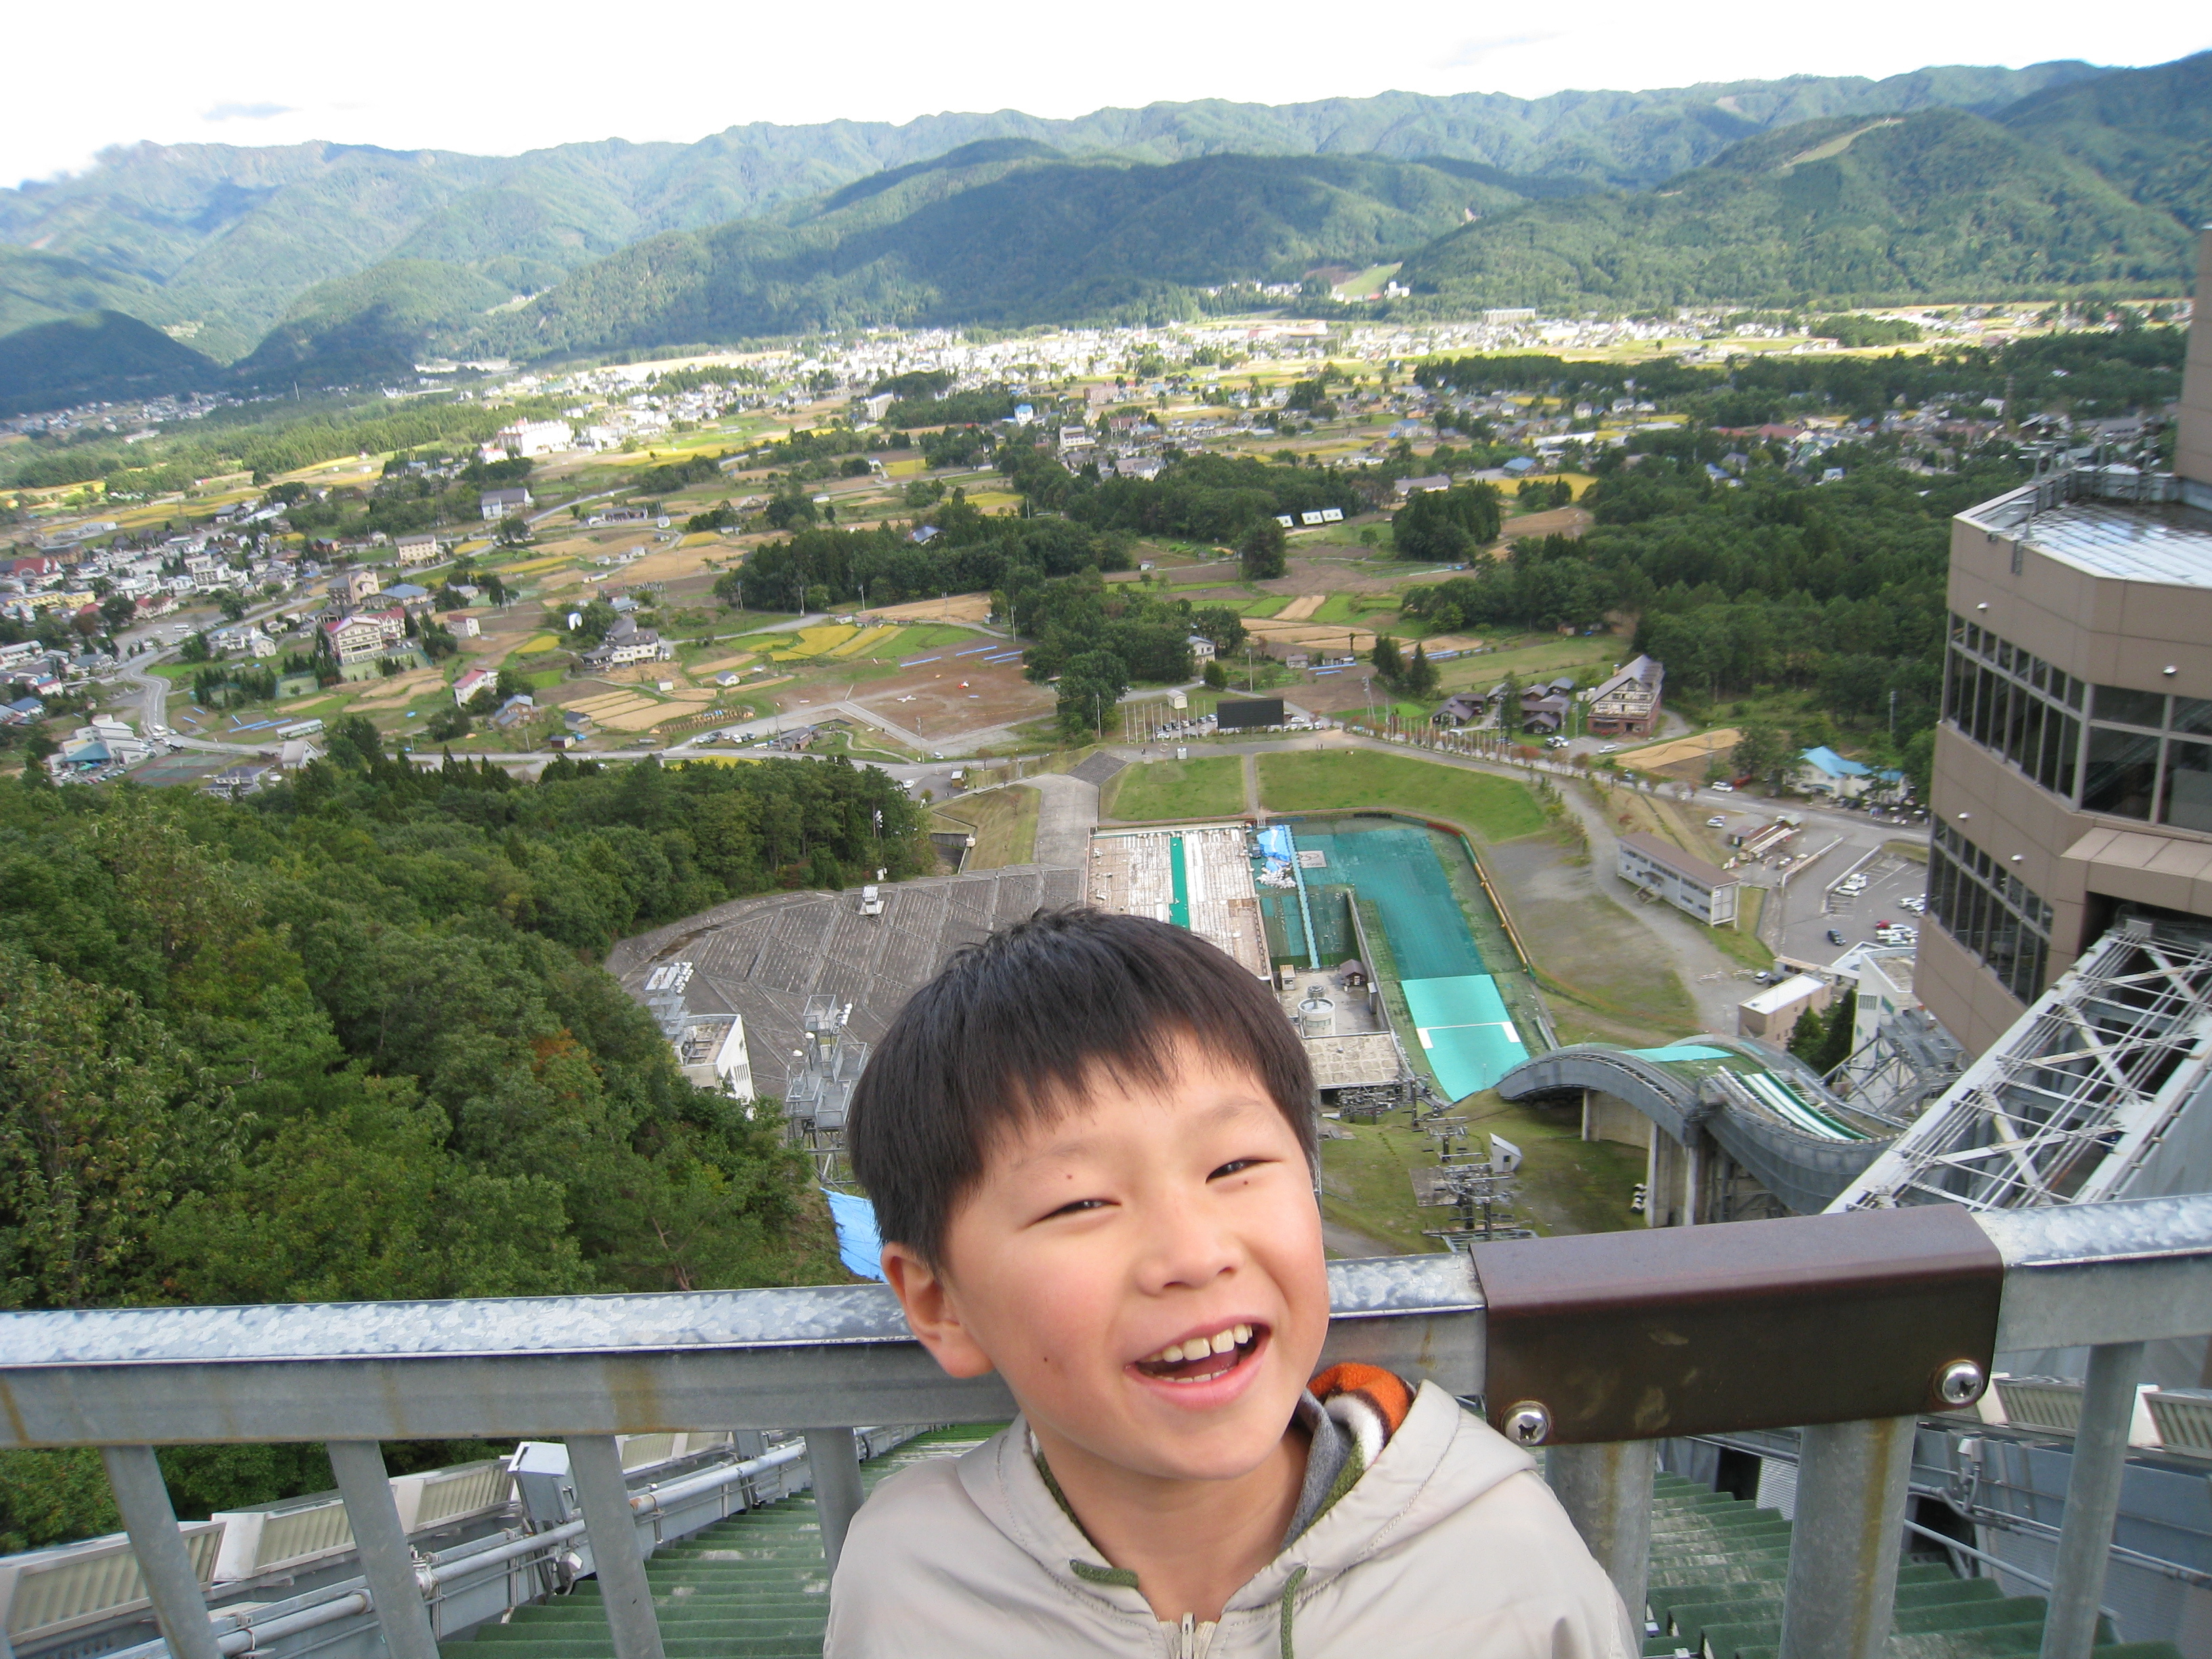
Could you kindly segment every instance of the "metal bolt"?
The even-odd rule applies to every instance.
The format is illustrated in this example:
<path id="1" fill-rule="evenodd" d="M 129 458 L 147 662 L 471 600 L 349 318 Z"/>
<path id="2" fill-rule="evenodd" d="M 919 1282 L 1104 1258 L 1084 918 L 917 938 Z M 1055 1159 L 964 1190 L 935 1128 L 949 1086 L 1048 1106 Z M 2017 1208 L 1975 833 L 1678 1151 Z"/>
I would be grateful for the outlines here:
<path id="1" fill-rule="evenodd" d="M 1972 1404 L 1982 1395 L 1987 1384 L 1987 1376 L 1982 1366 L 1973 1360 L 1960 1359 L 1949 1363 L 1940 1370 L 1936 1379 L 1936 1393 L 1949 1406 L 1961 1407 Z"/>
<path id="2" fill-rule="evenodd" d="M 1523 1401 L 1512 1407 L 1505 1415 L 1504 1431 L 1507 1437 L 1522 1447 L 1540 1446 L 1547 1439 L 1552 1427 L 1551 1415 L 1547 1407 L 1539 1401 Z"/>

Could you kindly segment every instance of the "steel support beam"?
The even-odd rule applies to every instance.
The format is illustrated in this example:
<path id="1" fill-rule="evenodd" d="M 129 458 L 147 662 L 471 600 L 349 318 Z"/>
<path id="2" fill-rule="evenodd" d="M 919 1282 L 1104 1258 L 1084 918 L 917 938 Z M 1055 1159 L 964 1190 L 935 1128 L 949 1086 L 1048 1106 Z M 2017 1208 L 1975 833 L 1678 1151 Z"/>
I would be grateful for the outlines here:
<path id="1" fill-rule="evenodd" d="M 222 1659 L 201 1585 L 178 1523 L 154 1449 L 143 1444 L 101 1447 L 102 1461 L 161 1632 L 174 1659 Z"/>
<path id="2" fill-rule="evenodd" d="M 834 1577 L 848 1528 L 863 1499 L 856 1445 L 851 1428 L 822 1427 L 803 1430 L 828 1571 Z"/>
<path id="3" fill-rule="evenodd" d="M 343 1502 L 363 1575 L 370 1591 L 374 1610 L 391 1659 L 438 1659 L 438 1648 L 379 1443 L 373 1441 L 332 1441 L 325 1446 Z"/>
<path id="4" fill-rule="evenodd" d="M 1656 1458 L 1656 1445 L 1649 1441 L 1553 1447 L 1547 1455 L 1548 1481 L 1589 1551 L 1611 1579 L 1639 1629 L 1646 1618 L 1651 1512 Z"/>
<path id="5" fill-rule="evenodd" d="M 616 1659 L 664 1659 L 664 1651 L 617 1440 L 613 1436 L 580 1435 L 567 1437 L 573 1486 L 583 1511 Z"/>
<path id="6" fill-rule="evenodd" d="M 2064 1512 L 2041 1646 L 2041 1659 L 2087 1659 L 2094 1641 L 2145 1345 L 2139 1341 L 2092 1347 L 2074 1448 Z"/>
<path id="7" fill-rule="evenodd" d="M 1802 1432 L 1796 1507 L 1780 1644 L 1780 1659 L 1881 1659 L 1892 1627 L 1917 1417 L 1903 1417 L 1807 1427 Z"/>

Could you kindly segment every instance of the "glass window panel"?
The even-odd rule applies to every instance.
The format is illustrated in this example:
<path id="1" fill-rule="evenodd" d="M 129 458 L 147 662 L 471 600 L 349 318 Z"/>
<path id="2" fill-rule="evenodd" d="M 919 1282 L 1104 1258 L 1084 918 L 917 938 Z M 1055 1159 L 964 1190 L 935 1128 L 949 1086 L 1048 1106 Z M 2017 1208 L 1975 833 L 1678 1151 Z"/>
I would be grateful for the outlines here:
<path id="1" fill-rule="evenodd" d="M 2077 764 L 2081 742 L 2081 722 L 2071 714 L 2062 718 L 2057 775 L 2052 786 L 2056 793 L 2070 799 L 2075 793 Z"/>
<path id="2" fill-rule="evenodd" d="M 2000 640 L 1997 644 L 1996 653 L 1997 665 L 2002 670 L 2011 671 L 2014 665 L 2013 647 L 2008 642 Z"/>
<path id="3" fill-rule="evenodd" d="M 2069 676 L 2066 685 L 2065 701 L 2069 708 L 2077 711 L 2082 708 L 2084 702 L 2084 682 Z"/>
<path id="4" fill-rule="evenodd" d="M 2049 687 L 2049 665 L 2040 658 L 2033 659 L 2030 677 L 2032 684 L 2039 690 L 2047 690 Z"/>
<path id="5" fill-rule="evenodd" d="M 1944 718 L 1955 723 L 1962 723 L 1961 711 L 1966 690 L 1972 685 L 1972 670 L 1966 659 L 1955 650 L 1947 657 L 1946 669 Z"/>
<path id="6" fill-rule="evenodd" d="M 2023 753 L 2029 706 L 2034 699 L 2027 689 L 2015 684 L 2008 687 L 2007 720 L 2002 747 L 2006 757 L 2018 763 Z"/>
<path id="7" fill-rule="evenodd" d="M 1998 682 L 1992 671 L 1984 666 L 1977 666 L 1977 694 L 1971 734 L 1978 743 L 1985 747 L 1989 745 L 1990 724 L 1994 710 L 1995 690 Z"/>
<path id="8" fill-rule="evenodd" d="M 2082 805 L 2085 811 L 2139 819 L 2149 818 L 2160 741 L 2157 737 L 2094 726 L 2089 732 L 2088 759 L 2084 775 Z"/>
<path id="9" fill-rule="evenodd" d="M 2172 724 L 2174 730 L 2203 734 L 2212 734 L 2212 700 L 2177 697 L 2173 701 Z"/>
<path id="10" fill-rule="evenodd" d="M 2043 729 L 2047 709 L 2045 704 L 2039 698 L 2027 699 L 2025 729 L 2016 758 L 2023 771 L 2031 778 L 2037 776 Z"/>
<path id="11" fill-rule="evenodd" d="M 2172 826 L 2212 834 L 2212 744 L 2176 740 L 2168 743 L 2165 765 L 2165 779 L 2160 821 Z"/>
<path id="12" fill-rule="evenodd" d="M 2165 695 L 2101 684 L 2096 687 L 2093 716 L 2099 720 L 2112 720 L 2155 728 L 2164 724 Z"/>

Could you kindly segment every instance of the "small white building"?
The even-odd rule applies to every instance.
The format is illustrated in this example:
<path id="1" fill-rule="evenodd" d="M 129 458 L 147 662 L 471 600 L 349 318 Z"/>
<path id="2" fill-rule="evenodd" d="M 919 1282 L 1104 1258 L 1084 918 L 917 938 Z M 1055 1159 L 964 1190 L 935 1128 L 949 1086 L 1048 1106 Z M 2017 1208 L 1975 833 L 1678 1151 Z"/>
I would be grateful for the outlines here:
<path id="1" fill-rule="evenodd" d="M 532 457 L 556 453 L 570 448 L 574 441 L 571 427 L 564 421 L 551 420 L 534 422 L 518 422 L 501 429 L 495 435 L 495 442 L 513 454 L 522 457 Z"/>
<path id="2" fill-rule="evenodd" d="M 1187 637 L 1194 663 L 1202 664 L 1212 660 L 1217 656 L 1217 650 L 1214 641 L 1206 635 L 1194 634 Z"/>
<path id="3" fill-rule="evenodd" d="M 1732 926 L 1737 919 L 1740 883 L 1735 875 L 1644 832 L 1627 831 L 1619 836 L 1617 869 L 1620 878 L 1649 896 L 1663 900 L 1709 926 Z"/>
<path id="4" fill-rule="evenodd" d="M 526 489 L 517 487 L 480 492 L 480 515 L 484 521 L 497 521 L 522 513 L 533 504 L 533 498 Z"/>
<path id="5" fill-rule="evenodd" d="M 1778 1046 L 1786 1046 L 1796 1023 L 1806 1012 L 1825 1011 L 1832 998 L 1832 988 L 1826 981 L 1809 975 L 1798 975 L 1768 987 L 1739 1004 L 1737 1012 L 1737 1035 L 1758 1038 Z"/>
<path id="6" fill-rule="evenodd" d="M 394 549 L 398 564 L 403 567 L 411 567 L 434 562 L 440 557 L 441 547 L 435 536 L 427 532 L 401 536 L 395 541 Z"/>

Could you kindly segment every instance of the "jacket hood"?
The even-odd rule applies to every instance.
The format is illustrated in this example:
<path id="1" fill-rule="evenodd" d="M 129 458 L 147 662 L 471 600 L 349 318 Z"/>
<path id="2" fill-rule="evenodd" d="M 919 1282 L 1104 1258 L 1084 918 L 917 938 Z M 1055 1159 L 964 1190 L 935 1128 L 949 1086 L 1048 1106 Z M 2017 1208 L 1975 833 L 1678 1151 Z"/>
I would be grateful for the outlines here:
<path id="1" fill-rule="evenodd" d="M 1423 1382 L 1406 1418 L 1372 1465 L 1318 1520 L 1243 1585 L 1229 1601 L 1224 1617 L 1273 1607 L 1297 1576 L 1296 1595 L 1301 1601 L 1340 1575 L 1400 1540 L 1428 1529 L 1516 1474 L 1534 1470 L 1535 1462 L 1433 1382 Z M 1035 1464 L 1027 1424 L 1018 1416 L 1007 1428 L 958 1460 L 961 1486 L 988 1520 L 1066 1590 L 1149 1621 L 1154 1615 L 1133 1582 L 1123 1582 L 1058 1502 Z"/>

